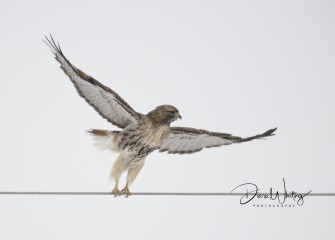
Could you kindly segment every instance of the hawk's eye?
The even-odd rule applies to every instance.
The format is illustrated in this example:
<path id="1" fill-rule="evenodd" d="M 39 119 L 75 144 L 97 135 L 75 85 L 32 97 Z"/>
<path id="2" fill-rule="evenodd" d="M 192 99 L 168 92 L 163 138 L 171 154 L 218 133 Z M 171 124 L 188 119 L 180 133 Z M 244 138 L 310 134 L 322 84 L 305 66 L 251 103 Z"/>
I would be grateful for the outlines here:
<path id="1" fill-rule="evenodd" d="M 171 115 L 175 115 L 175 111 L 174 110 L 170 110 L 172 111 L 169 111 L 170 116 Z"/>

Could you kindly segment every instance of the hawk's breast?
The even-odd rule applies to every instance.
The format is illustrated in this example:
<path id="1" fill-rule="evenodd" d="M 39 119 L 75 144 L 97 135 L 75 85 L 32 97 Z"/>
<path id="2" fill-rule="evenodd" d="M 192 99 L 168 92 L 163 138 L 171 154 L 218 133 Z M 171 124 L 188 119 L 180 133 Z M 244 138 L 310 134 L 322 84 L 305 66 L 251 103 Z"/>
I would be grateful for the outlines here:
<path id="1" fill-rule="evenodd" d="M 148 145 L 156 149 L 160 147 L 167 138 L 170 132 L 170 127 L 167 125 L 160 125 L 158 126 L 154 126 L 146 128 L 141 134 L 143 137 L 143 141 Z"/>
<path id="2" fill-rule="evenodd" d="M 150 122 L 144 122 L 139 124 L 137 128 L 126 131 L 120 132 L 118 137 L 119 147 L 120 150 L 125 150 L 142 155 L 146 155 L 155 150 L 160 148 L 162 144 L 167 138 L 170 132 L 170 127 L 166 125 L 158 125 L 150 124 Z"/>

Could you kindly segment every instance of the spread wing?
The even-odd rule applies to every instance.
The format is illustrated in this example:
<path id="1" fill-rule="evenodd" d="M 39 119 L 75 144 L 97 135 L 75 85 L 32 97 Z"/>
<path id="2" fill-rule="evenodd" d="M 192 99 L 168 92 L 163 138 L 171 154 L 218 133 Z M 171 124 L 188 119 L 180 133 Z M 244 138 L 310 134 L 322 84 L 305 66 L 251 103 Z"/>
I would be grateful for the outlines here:
<path id="1" fill-rule="evenodd" d="M 198 152 L 204 148 L 217 147 L 224 145 L 229 145 L 229 144 L 245 142 L 270 136 L 274 135 L 274 133 L 277 128 L 271 129 L 261 134 L 245 138 L 240 137 L 229 134 L 224 133 L 212 132 L 206 130 L 190 128 L 180 127 L 171 127 L 171 132 L 167 139 L 163 143 L 158 151 L 162 152 L 166 151 L 170 153 L 176 154 L 177 153 L 181 154 Z"/>
<path id="2" fill-rule="evenodd" d="M 115 92 L 111 89 L 105 86 L 70 63 L 68 59 L 64 55 L 58 43 L 57 45 L 50 34 L 50 39 L 46 37 L 45 43 L 49 46 L 51 50 L 55 55 L 56 60 L 61 64 L 61 68 L 70 79 L 72 81 L 80 96 L 84 98 L 88 104 L 92 106 L 101 116 L 111 123 L 121 128 L 124 128 L 130 124 L 139 122 L 138 121 L 143 115 L 133 110 L 131 106 L 127 103 Z"/>

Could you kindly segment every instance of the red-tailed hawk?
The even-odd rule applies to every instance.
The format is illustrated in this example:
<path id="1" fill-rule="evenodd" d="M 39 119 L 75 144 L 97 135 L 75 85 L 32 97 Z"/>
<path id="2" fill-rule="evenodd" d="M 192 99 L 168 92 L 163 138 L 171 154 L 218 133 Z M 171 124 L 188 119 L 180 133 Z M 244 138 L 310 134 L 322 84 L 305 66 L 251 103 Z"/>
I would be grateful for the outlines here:
<path id="1" fill-rule="evenodd" d="M 119 154 L 113 165 L 110 176 L 116 183 L 112 193 L 116 196 L 121 194 L 130 195 L 129 187 L 134 181 L 143 166 L 146 157 L 155 150 L 162 152 L 185 154 L 197 152 L 204 148 L 217 147 L 237 143 L 245 142 L 274 135 L 275 128 L 258 135 L 244 138 L 225 133 L 213 132 L 199 129 L 180 127 L 170 127 L 171 123 L 181 117 L 177 108 L 170 105 L 163 105 L 159 106 L 145 115 L 137 112 L 115 92 L 74 66 L 64 55 L 58 43 L 56 43 L 50 34 L 50 39 L 46 38 L 45 42 L 50 48 L 55 55 L 56 60 L 61 64 L 61 68 L 73 83 L 79 94 L 90 105 L 104 118 L 111 123 L 122 129 L 121 131 L 114 131 L 94 129 L 88 131 L 95 137 L 95 145 L 101 150 L 111 150 Z M 123 171 L 127 171 L 127 179 L 126 186 L 119 192 L 118 183 Z"/>

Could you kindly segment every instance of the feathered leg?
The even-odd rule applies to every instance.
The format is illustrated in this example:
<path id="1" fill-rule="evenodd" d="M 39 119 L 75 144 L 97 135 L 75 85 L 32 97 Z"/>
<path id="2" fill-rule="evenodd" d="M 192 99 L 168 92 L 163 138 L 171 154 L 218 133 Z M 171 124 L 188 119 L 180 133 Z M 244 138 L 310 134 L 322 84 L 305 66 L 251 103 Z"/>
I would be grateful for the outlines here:
<path id="1" fill-rule="evenodd" d="M 131 195 L 129 188 L 136 178 L 138 174 L 142 168 L 144 164 L 144 159 L 140 159 L 142 160 L 136 161 L 136 160 L 131 163 L 128 169 L 127 177 L 127 181 L 126 185 L 121 191 L 121 193 L 125 195 L 125 197 L 127 197 Z"/>
<path id="2" fill-rule="evenodd" d="M 124 161 L 125 161 L 124 155 L 121 153 L 117 158 L 114 163 L 110 174 L 110 179 L 116 180 L 115 181 L 115 186 L 112 191 L 112 193 L 114 194 L 114 198 L 115 197 L 120 195 L 120 192 L 118 188 L 118 183 L 120 178 L 122 174 L 125 169 L 124 170 L 125 165 Z"/>

